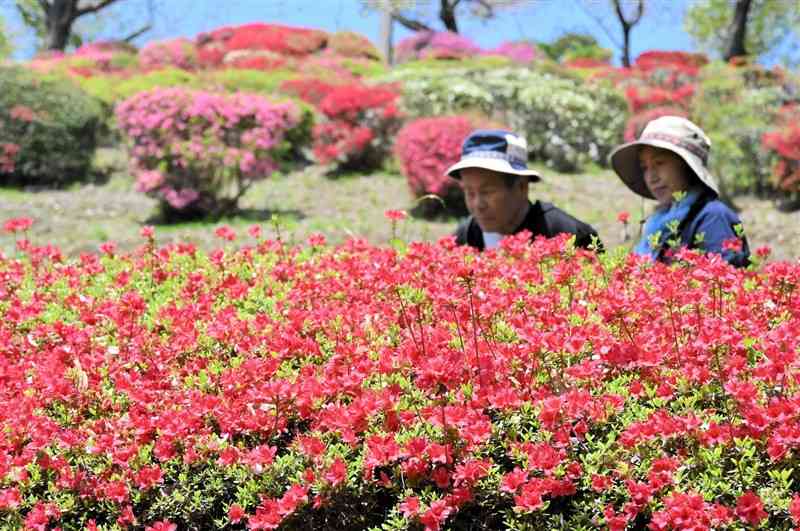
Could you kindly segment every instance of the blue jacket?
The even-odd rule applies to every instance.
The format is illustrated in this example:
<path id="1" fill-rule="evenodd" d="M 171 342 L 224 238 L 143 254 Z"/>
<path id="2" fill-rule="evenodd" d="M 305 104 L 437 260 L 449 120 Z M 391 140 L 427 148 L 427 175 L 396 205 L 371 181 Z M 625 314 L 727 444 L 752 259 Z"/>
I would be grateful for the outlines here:
<path id="1" fill-rule="evenodd" d="M 726 261 L 737 267 L 746 267 L 749 263 L 750 250 L 747 240 L 743 233 L 741 237 L 742 249 L 737 252 L 723 249 L 723 242 L 730 239 L 739 237 L 735 229 L 737 225 L 741 226 L 741 221 L 738 215 L 709 191 L 698 199 L 680 225 L 678 231 L 680 235 L 680 245 L 695 249 L 721 254 Z M 665 253 L 669 248 L 669 244 L 665 242 L 658 256 L 658 260 L 663 261 L 667 260 Z M 702 233 L 702 239 L 698 238 Z"/>

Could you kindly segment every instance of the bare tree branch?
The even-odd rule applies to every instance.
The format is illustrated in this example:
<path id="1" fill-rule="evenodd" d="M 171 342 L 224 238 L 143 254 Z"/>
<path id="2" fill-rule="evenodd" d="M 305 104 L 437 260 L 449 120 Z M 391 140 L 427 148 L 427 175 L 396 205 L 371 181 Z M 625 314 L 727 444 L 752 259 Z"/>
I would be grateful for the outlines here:
<path id="1" fill-rule="evenodd" d="M 413 19 L 409 18 L 398 11 L 393 11 L 392 13 L 393 19 L 399 23 L 403 26 L 413 31 L 432 31 L 430 27 L 423 23 Z"/>
<path id="2" fill-rule="evenodd" d="M 130 42 L 141 35 L 152 29 L 152 24 L 148 24 L 137 30 L 126 37 L 120 39 L 124 42 Z"/>
<path id="3" fill-rule="evenodd" d="M 616 47 L 621 48 L 622 46 L 622 42 L 618 40 L 618 38 L 605 24 L 602 18 L 593 12 L 580 0 L 574 0 L 574 3 L 588 16 L 594 20 Z"/>
<path id="4" fill-rule="evenodd" d="M 92 5 L 82 8 L 77 9 L 75 13 L 75 18 L 81 17 L 86 14 L 93 13 L 99 11 L 108 6 L 118 1 L 116 0 L 103 0 L 96 4 Z"/>

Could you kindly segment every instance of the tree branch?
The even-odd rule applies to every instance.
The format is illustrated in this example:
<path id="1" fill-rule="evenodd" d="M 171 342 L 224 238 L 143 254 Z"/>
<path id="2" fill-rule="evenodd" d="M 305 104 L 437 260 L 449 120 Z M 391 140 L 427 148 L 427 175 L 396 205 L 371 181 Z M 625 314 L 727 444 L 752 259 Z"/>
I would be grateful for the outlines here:
<path id="1" fill-rule="evenodd" d="M 398 11 L 392 11 L 392 15 L 393 19 L 403 26 L 413 31 L 432 31 L 430 27 L 423 23 L 413 19 L 409 18 L 402 14 Z"/>
<path id="2" fill-rule="evenodd" d="M 124 42 L 129 42 L 129 43 L 133 40 L 153 28 L 151 24 L 148 24 L 143 27 L 129 35 L 120 40 Z"/>
<path id="3" fill-rule="evenodd" d="M 619 41 L 617 36 L 610 29 L 606 27 L 601 17 L 597 16 L 582 3 L 581 0 L 574 0 L 574 3 L 588 16 L 593 19 L 604 32 L 612 42 L 617 48 L 622 48 L 623 44 Z"/>
<path id="4" fill-rule="evenodd" d="M 78 18 L 86 14 L 93 13 L 99 11 L 108 6 L 116 2 L 118 0 L 103 0 L 96 4 L 92 5 L 82 8 L 78 8 L 75 13 L 75 17 L 73 18 Z"/>

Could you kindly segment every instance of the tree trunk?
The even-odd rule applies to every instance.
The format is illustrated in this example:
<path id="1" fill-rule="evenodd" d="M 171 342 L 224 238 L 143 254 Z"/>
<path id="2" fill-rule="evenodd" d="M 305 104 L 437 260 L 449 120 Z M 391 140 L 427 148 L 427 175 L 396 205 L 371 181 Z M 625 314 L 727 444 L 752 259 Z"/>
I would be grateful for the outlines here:
<path id="1" fill-rule="evenodd" d="M 46 47 L 50 50 L 58 50 L 62 51 L 66 48 L 71 32 L 72 25 L 76 17 L 77 0 L 55 0 L 45 8 L 46 40 Z"/>
<path id="2" fill-rule="evenodd" d="M 748 16 L 752 1 L 750 0 L 737 0 L 735 8 L 734 17 L 731 24 L 730 38 L 730 42 L 726 52 L 723 58 L 727 61 L 734 57 L 747 55 L 746 44 L 746 37 Z"/>
<path id="3" fill-rule="evenodd" d="M 447 30 L 454 33 L 458 33 L 457 21 L 455 11 L 460 0 L 441 0 L 440 5 L 440 19 Z"/>
<path id="4" fill-rule="evenodd" d="M 391 12 L 387 11 L 382 13 L 381 30 L 381 42 L 386 62 L 390 66 L 394 64 L 393 51 L 393 25 L 394 20 Z"/>

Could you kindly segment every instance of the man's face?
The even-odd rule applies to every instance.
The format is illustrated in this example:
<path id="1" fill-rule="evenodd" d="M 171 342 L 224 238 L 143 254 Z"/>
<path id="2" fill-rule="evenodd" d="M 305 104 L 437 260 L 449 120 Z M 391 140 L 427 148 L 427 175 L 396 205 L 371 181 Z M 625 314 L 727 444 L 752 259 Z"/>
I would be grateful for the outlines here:
<path id="1" fill-rule="evenodd" d="M 519 178 L 511 187 L 506 186 L 503 174 L 481 168 L 468 168 L 460 171 L 461 181 L 467 207 L 484 232 L 497 232 L 503 234 L 512 234 L 519 222 L 520 211 L 527 205 L 528 197 L 528 180 L 524 177 Z"/>
<path id="2" fill-rule="evenodd" d="M 690 185 L 691 176 L 687 167 L 680 156 L 668 150 L 644 145 L 639 152 L 639 160 L 643 173 L 646 186 L 661 206 L 669 205 L 673 198 L 673 193 L 686 191 Z"/>

